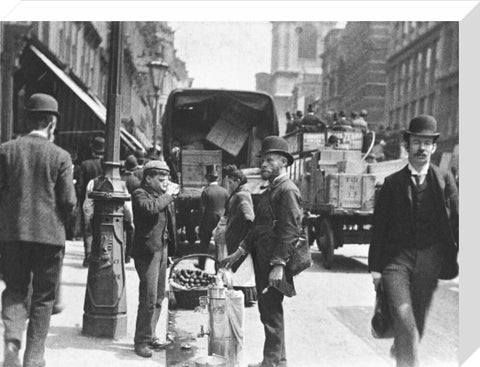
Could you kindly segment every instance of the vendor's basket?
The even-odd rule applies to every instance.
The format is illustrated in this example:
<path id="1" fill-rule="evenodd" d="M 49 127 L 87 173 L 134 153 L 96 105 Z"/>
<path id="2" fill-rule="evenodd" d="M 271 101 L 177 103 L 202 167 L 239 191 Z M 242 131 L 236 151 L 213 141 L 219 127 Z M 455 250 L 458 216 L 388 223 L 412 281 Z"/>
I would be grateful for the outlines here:
<path id="1" fill-rule="evenodd" d="M 200 259 L 205 259 L 203 268 L 199 267 L 199 264 L 195 264 L 197 268 L 203 271 L 206 271 L 205 266 L 207 258 L 214 260 L 214 271 L 213 276 L 218 271 L 218 263 L 214 256 L 203 254 L 190 254 L 175 260 L 170 269 L 169 275 L 170 293 L 175 299 L 173 303 L 176 308 L 192 310 L 200 305 L 199 297 L 203 296 L 207 296 L 207 286 L 200 286 L 190 289 L 186 289 L 175 282 L 172 278 L 173 274 L 177 271 L 178 266 L 182 261 L 190 259 Z"/>

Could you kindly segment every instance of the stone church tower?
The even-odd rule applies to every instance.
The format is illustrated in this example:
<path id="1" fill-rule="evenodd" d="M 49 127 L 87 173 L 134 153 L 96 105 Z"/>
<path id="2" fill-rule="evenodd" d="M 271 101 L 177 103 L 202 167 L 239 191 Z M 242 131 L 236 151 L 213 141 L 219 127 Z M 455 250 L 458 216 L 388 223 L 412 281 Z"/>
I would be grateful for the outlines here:
<path id="1" fill-rule="evenodd" d="M 323 51 L 325 35 L 336 26 L 336 22 L 289 22 L 272 22 L 272 50 L 270 74 L 262 73 L 257 73 L 257 90 L 261 90 L 271 94 L 275 100 L 279 122 L 280 135 L 284 134 L 286 123 L 285 113 L 288 111 L 293 112 L 297 110 L 306 111 L 307 105 L 320 98 L 321 84 L 320 78 L 322 73 L 320 56 Z"/>

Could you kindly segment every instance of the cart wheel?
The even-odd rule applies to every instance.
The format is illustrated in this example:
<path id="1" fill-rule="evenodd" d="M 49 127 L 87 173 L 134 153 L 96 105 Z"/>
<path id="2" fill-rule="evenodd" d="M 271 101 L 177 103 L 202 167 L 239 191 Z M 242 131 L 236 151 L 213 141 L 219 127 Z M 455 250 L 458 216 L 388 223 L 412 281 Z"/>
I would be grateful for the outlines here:
<path id="1" fill-rule="evenodd" d="M 332 265 L 335 245 L 334 238 L 334 234 L 331 222 L 327 217 L 321 220 L 319 228 L 319 232 L 317 236 L 317 241 L 318 247 L 321 252 L 322 258 L 322 263 L 326 269 L 330 269 Z"/>

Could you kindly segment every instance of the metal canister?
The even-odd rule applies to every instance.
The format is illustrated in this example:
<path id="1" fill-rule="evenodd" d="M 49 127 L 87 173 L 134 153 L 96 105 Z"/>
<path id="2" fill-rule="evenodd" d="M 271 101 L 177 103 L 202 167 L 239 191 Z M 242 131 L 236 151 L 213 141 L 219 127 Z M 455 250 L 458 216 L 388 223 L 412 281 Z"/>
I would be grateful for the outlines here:
<path id="1" fill-rule="evenodd" d="M 208 289 L 209 332 L 208 355 L 218 355 L 226 358 L 226 367 L 234 367 L 239 365 L 238 356 L 239 346 L 237 340 L 233 334 L 231 328 L 226 310 L 226 297 L 225 293 L 226 289 L 222 281 L 220 279 L 216 284 Z"/>

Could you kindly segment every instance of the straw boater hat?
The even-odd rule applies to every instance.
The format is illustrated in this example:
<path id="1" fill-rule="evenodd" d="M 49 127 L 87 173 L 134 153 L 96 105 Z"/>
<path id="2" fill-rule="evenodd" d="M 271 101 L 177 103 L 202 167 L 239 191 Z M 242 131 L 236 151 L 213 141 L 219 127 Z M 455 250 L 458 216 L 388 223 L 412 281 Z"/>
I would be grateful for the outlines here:
<path id="1" fill-rule="evenodd" d="M 278 136 L 267 136 L 262 142 L 262 146 L 260 154 L 262 157 L 268 153 L 274 153 L 279 154 L 287 158 L 288 166 L 292 165 L 294 160 L 293 156 L 289 153 L 288 148 L 288 143 L 282 138 Z"/>
<path id="2" fill-rule="evenodd" d="M 437 121 L 433 116 L 429 115 L 420 115 L 415 117 L 410 121 L 408 130 L 404 134 L 404 138 L 407 142 L 410 135 L 418 136 L 423 137 L 430 137 L 434 138 L 434 142 L 440 135 L 437 131 Z"/>

